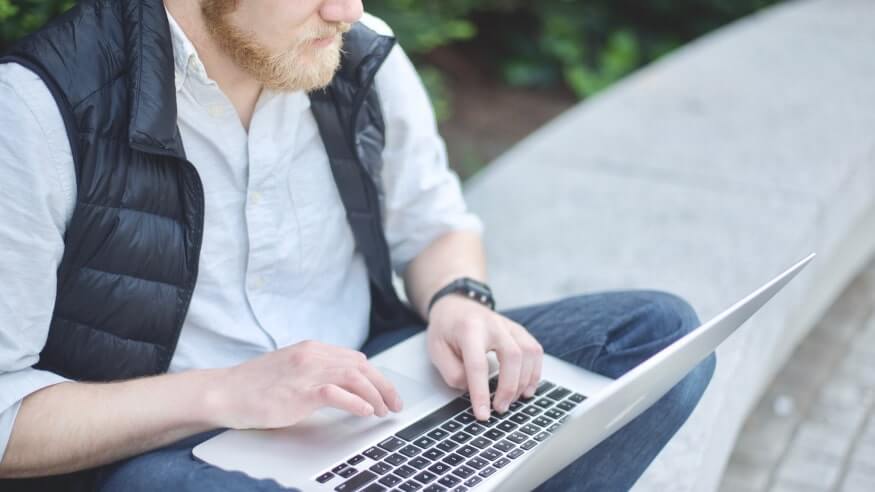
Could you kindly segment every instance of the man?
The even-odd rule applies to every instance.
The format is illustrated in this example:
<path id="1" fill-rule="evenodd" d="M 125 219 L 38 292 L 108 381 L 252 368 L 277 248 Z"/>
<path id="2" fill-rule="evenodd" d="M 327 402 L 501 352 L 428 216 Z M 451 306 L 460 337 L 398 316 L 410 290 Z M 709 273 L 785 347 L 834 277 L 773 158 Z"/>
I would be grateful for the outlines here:
<path id="1" fill-rule="evenodd" d="M 686 303 L 667 294 L 634 292 L 581 296 L 500 313 L 491 310 L 478 219 L 465 210 L 456 176 L 447 169 L 446 156 L 425 92 L 404 52 L 386 36 L 387 26 L 363 15 L 361 0 L 84 0 L 72 11 L 14 47 L 0 66 L 0 174 L 0 241 L 4 284 L 0 288 L 0 478 L 57 477 L 0 483 L 3 488 L 115 490 L 282 490 L 278 484 L 216 469 L 191 457 L 191 448 L 222 428 L 275 428 L 293 425 L 320 407 L 332 406 L 365 418 L 380 418 L 403 407 L 395 388 L 365 357 L 427 329 L 428 355 L 448 385 L 470 391 L 476 417 L 484 419 L 537 388 L 543 351 L 615 378 L 695 327 L 698 319 Z M 712 375 L 714 358 L 705 362 L 647 412 L 544 484 L 543 489 L 627 490 L 692 411 Z M 494 349 L 501 364 L 498 389 L 490 402 L 485 355 Z M 391 284 L 392 269 L 402 276 L 410 305 L 399 300 Z M 482 299 L 458 295 L 470 288 L 482 290 Z"/>

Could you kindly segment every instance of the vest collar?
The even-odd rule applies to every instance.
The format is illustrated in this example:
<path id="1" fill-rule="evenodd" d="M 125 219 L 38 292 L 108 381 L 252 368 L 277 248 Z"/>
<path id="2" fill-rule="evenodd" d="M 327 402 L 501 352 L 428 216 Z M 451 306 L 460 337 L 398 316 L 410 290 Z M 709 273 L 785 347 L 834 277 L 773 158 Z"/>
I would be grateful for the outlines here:
<path id="1" fill-rule="evenodd" d="M 123 14 L 128 26 L 126 33 L 129 44 L 129 84 L 130 98 L 129 142 L 132 147 L 147 152 L 184 158 L 184 149 L 177 125 L 176 82 L 177 60 L 174 56 L 174 50 L 168 17 L 162 0 L 129 0 L 123 3 Z M 344 48 L 340 67 L 331 85 L 335 85 L 339 77 L 359 87 L 366 87 L 371 83 L 375 74 L 394 44 L 394 38 L 379 35 L 358 21 L 344 36 Z"/>
<path id="2" fill-rule="evenodd" d="M 123 9 L 128 28 L 126 32 L 130 56 L 129 86 L 130 98 L 129 142 L 132 147 L 149 152 L 184 158 L 184 152 L 177 126 L 177 112 L 175 88 L 173 51 L 166 12 L 162 0 L 132 0 L 124 3 Z"/>

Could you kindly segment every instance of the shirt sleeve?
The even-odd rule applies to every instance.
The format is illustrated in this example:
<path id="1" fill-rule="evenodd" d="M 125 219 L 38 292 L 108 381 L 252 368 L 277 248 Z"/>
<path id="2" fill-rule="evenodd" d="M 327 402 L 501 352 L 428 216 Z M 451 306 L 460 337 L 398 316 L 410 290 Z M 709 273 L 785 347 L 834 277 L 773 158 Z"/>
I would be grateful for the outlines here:
<path id="1" fill-rule="evenodd" d="M 410 261 L 441 235 L 452 230 L 470 230 L 482 234 L 484 225 L 477 216 L 467 210 L 458 175 L 449 168 L 445 143 L 438 131 L 433 108 L 423 84 L 410 60 L 400 45 L 395 45 L 376 77 L 377 90 L 380 97 L 386 130 L 386 144 L 383 152 L 384 166 L 382 176 L 386 196 L 385 211 L 385 230 L 394 271 L 402 276 Z"/>
<path id="2" fill-rule="evenodd" d="M 34 391 L 65 380 L 54 373 L 33 369 L 45 344 L 55 301 L 57 272 L 64 250 L 64 234 L 74 206 L 75 171 L 63 121 L 52 96 L 42 81 L 33 73 L 18 64 L 2 64 L 0 68 L 0 132 L 0 252 L 0 320 L 0 461 L 5 452 L 10 433 L 22 399 Z"/>

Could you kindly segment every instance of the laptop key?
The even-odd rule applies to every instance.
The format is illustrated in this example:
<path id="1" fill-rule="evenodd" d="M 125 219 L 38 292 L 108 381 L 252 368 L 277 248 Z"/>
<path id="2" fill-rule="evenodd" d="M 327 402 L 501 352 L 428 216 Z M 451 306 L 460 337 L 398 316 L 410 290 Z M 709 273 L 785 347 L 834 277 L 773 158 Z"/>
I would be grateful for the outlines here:
<path id="1" fill-rule="evenodd" d="M 502 453 L 492 448 L 488 448 L 490 449 L 486 449 L 479 454 L 479 456 L 484 458 L 490 461 L 493 461 L 500 457 Z"/>
<path id="2" fill-rule="evenodd" d="M 493 463 L 493 466 L 500 468 L 501 468 L 511 462 L 508 458 L 504 457 L 503 457 Z"/>
<path id="3" fill-rule="evenodd" d="M 377 445 L 386 451 L 393 452 L 407 444 L 406 442 L 393 436 L 392 436 Z"/>
<path id="4" fill-rule="evenodd" d="M 385 458 L 383 461 L 393 466 L 398 466 L 405 462 L 408 459 L 402 455 L 398 453 L 393 453 Z"/>
<path id="5" fill-rule="evenodd" d="M 388 452 L 379 448 L 375 447 L 371 447 L 361 453 L 374 461 L 378 461 L 384 457 L 388 454 Z"/>
<path id="6" fill-rule="evenodd" d="M 347 467 L 336 473 L 343 478 L 348 478 L 353 475 L 357 473 L 358 471 L 356 468 L 352 467 Z"/>
<path id="7" fill-rule="evenodd" d="M 432 439 L 439 441 L 448 436 L 450 434 L 446 430 L 439 428 L 435 428 L 435 429 L 427 433 L 427 436 Z"/>
<path id="8" fill-rule="evenodd" d="M 494 416 L 495 415 L 490 415 L 490 417 L 485 421 L 480 421 L 479 423 L 484 426 L 489 427 L 496 425 L 500 420 L 499 418 Z"/>
<path id="9" fill-rule="evenodd" d="M 423 471 L 418 474 L 414 476 L 414 479 L 424 484 L 427 484 L 438 477 L 432 473 L 428 471 Z"/>
<path id="10" fill-rule="evenodd" d="M 525 452 L 521 449 L 517 448 L 512 451 L 506 455 L 508 457 L 512 459 L 514 459 L 518 457 L 524 453 Z"/>
<path id="11" fill-rule="evenodd" d="M 427 448 L 432 445 L 436 443 L 435 442 L 434 440 L 428 437 L 423 436 L 412 443 L 419 447 L 424 449 Z"/>
<path id="12" fill-rule="evenodd" d="M 384 492 L 388 489 L 377 483 L 373 483 L 362 489 L 362 492 Z"/>
<path id="13" fill-rule="evenodd" d="M 511 432 L 515 430 L 517 426 L 516 424 L 510 421 L 502 421 L 502 422 L 498 424 L 496 428 L 501 430 L 505 432 Z"/>
<path id="14" fill-rule="evenodd" d="M 521 448 L 528 450 L 532 448 L 538 444 L 538 442 L 533 440 L 529 440 L 522 444 L 521 443 Z"/>
<path id="15" fill-rule="evenodd" d="M 486 427 L 475 422 L 471 424 L 464 428 L 464 431 L 472 435 L 477 435 L 485 431 Z"/>
<path id="16" fill-rule="evenodd" d="M 478 449 L 473 447 L 469 445 L 465 445 L 455 451 L 459 454 L 465 457 L 469 457 L 472 456 L 478 452 Z"/>
<path id="17" fill-rule="evenodd" d="M 431 462 L 428 460 L 420 456 L 419 456 L 410 460 L 407 464 L 412 466 L 418 469 L 423 469 L 427 467 Z"/>
<path id="18" fill-rule="evenodd" d="M 490 439 L 494 441 L 496 441 L 502 438 L 506 434 L 496 429 L 491 429 L 482 435 L 482 436 Z"/>
<path id="19" fill-rule="evenodd" d="M 534 436 L 534 439 L 538 441 L 542 441 L 548 438 L 549 434 L 546 432 L 542 431 Z"/>
<path id="20" fill-rule="evenodd" d="M 468 489 L 464 486 L 460 485 L 453 489 L 453 492 L 467 492 Z"/>
<path id="21" fill-rule="evenodd" d="M 446 464 L 441 462 L 437 462 L 428 468 L 428 470 L 438 476 L 443 474 L 449 471 L 451 467 Z"/>
<path id="22" fill-rule="evenodd" d="M 552 420 L 547 418 L 543 416 L 539 416 L 532 421 L 532 423 L 540 427 L 546 427 L 550 426 L 553 422 Z"/>
<path id="23" fill-rule="evenodd" d="M 532 417 L 534 417 L 538 415 L 538 414 L 542 412 L 542 409 L 536 406 L 529 405 L 522 409 L 522 412 Z"/>
<path id="24" fill-rule="evenodd" d="M 445 453 L 434 448 L 431 448 L 421 455 L 433 461 L 435 461 L 442 457 Z"/>
<path id="25" fill-rule="evenodd" d="M 570 411 L 575 408 L 575 404 L 572 403 L 567 401 L 561 401 L 556 405 L 557 407 L 567 411 Z"/>
<path id="26" fill-rule="evenodd" d="M 453 419 L 463 424 L 467 424 L 475 421 L 476 419 L 472 414 L 466 413 L 461 413 Z"/>
<path id="27" fill-rule="evenodd" d="M 419 490 L 422 488 L 422 485 L 417 482 L 411 480 L 406 482 L 399 485 L 399 488 L 405 492 L 411 492 Z"/>
<path id="28" fill-rule="evenodd" d="M 564 412 L 563 411 L 556 408 L 553 408 L 546 411 L 545 415 L 553 419 L 557 419 L 561 418 L 564 414 Z"/>
<path id="29" fill-rule="evenodd" d="M 483 479 L 478 476 L 474 476 L 464 482 L 464 486 L 465 485 L 469 487 L 472 487 L 476 485 L 482 481 L 482 480 Z"/>
<path id="30" fill-rule="evenodd" d="M 336 476 L 331 472 L 327 472 L 323 474 L 316 478 L 316 481 L 320 483 L 325 483 L 330 480 Z"/>
<path id="31" fill-rule="evenodd" d="M 363 487 L 367 484 L 376 479 L 377 475 L 372 472 L 365 470 L 346 481 L 338 485 L 334 490 L 337 492 L 343 492 L 356 490 Z"/>
<path id="32" fill-rule="evenodd" d="M 482 437 L 478 437 L 470 441 L 470 444 L 480 449 L 483 449 L 490 446 L 492 443 L 491 441 Z"/>
<path id="33" fill-rule="evenodd" d="M 571 391 L 565 388 L 559 387 L 546 395 L 547 397 L 557 401 L 559 401 L 571 394 Z"/>
<path id="34" fill-rule="evenodd" d="M 527 424 L 519 428 L 521 429 L 519 430 L 531 436 L 536 434 L 541 431 L 540 430 L 539 428 L 535 426 L 530 424 Z"/>
<path id="35" fill-rule="evenodd" d="M 382 462 L 378 462 L 368 468 L 371 471 L 380 475 L 383 475 L 389 472 L 393 468 L 387 464 Z"/>
<path id="36" fill-rule="evenodd" d="M 396 433 L 396 436 L 407 441 L 412 441 L 429 430 L 447 420 L 454 415 L 470 406 L 470 402 L 461 398 L 456 398 L 442 407 L 432 412 L 416 422 Z"/>
<path id="37" fill-rule="evenodd" d="M 507 452 L 514 448 L 514 444 L 506 440 L 502 440 L 500 441 L 495 443 L 493 447 L 502 452 Z"/>
<path id="38" fill-rule="evenodd" d="M 537 405 L 542 408 L 548 408 L 553 405 L 554 401 L 550 399 L 546 398 L 542 398 L 534 402 L 534 404 Z"/>
<path id="39" fill-rule="evenodd" d="M 449 439 L 437 443 L 436 448 L 446 452 L 449 452 L 459 446 L 459 444 Z"/>
<path id="40" fill-rule="evenodd" d="M 398 450 L 400 453 L 410 458 L 415 456 L 421 452 L 421 449 L 413 445 L 408 445 Z"/>
<path id="41" fill-rule="evenodd" d="M 568 398 L 574 402 L 579 403 L 583 402 L 586 398 L 585 396 L 579 393 L 575 393 L 568 397 Z"/>
<path id="42" fill-rule="evenodd" d="M 394 474 L 395 474 L 402 478 L 407 478 L 413 475 L 416 471 L 415 469 L 407 465 L 402 465 L 404 466 L 399 467 L 394 470 Z"/>
<path id="43" fill-rule="evenodd" d="M 361 455 L 356 455 L 347 460 L 347 463 L 351 465 L 355 465 L 363 461 L 365 458 Z"/>
<path id="44" fill-rule="evenodd" d="M 539 385 L 535 392 L 535 396 L 540 396 L 542 395 L 556 386 L 552 383 L 548 381 L 542 381 Z"/>
<path id="45" fill-rule="evenodd" d="M 447 475 L 438 480 L 438 483 L 446 487 L 452 487 L 458 485 L 462 480 L 452 475 Z"/>
<path id="46" fill-rule="evenodd" d="M 555 432 L 560 426 L 560 424 L 559 423 L 555 423 L 553 424 L 547 428 L 547 431 L 551 432 Z"/>
<path id="47" fill-rule="evenodd" d="M 478 470 L 484 467 L 489 465 L 489 462 L 479 457 L 474 457 L 470 459 L 465 463 L 468 466 Z"/>
<path id="48" fill-rule="evenodd" d="M 513 411 L 518 409 L 524 405 L 525 404 L 519 401 L 513 401 L 509 406 L 509 411 Z"/>
<path id="49" fill-rule="evenodd" d="M 446 492 L 445 488 L 436 484 L 432 484 L 423 489 L 423 492 Z"/>
<path id="50" fill-rule="evenodd" d="M 452 471 L 452 475 L 453 474 L 463 479 L 465 479 L 476 473 L 476 471 L 468 466 L 462 465 Z"/>
<path id="51" fill-rule="evenodd" d="M 449 432 L 454 432 L 458 430 L 463 427 L 461 423 L 460 423 L 455 420 L 450 420 L 441 425 L 441 428 Z"/>
<path id="52" fill-rule="evenodd" d="M 485 468 L 479 472 L 479 475 L 485 478 L 491 475 L 497 471 L 496 469 L 490 466 Z"/>
<path id="53" fill-rule="evenodd" d="M 461 431 L 459 431 L 451 436 L 451 439 L 455 441 L 460 444 L 462 444 L 466 442 L 471 439 L 472 436 Z"/>
<path id="54" fill-rule="evenodd" d="M 517 444 L 521 444 L 523 442 L 528 439 L 526 435 L 519 432 L 513 432 L 507 436 L 507 439 Z"/>
<path id="55" fill-rule="evenodd" d="M 341 463 L 341 464 L 331 469 L 332 472 L 337 473 L 338 473 L 349 466 L 345 463 Z"/>
<path id="56" fill-rule="evenodd" d="M 378 482 L 388 487 L 392 487 L 402 482 L 402 480 L 393 474 L 389 474 L 379 479 Z"/>
<path id="57" fill-rule="evenodd" d="M 510 417 L 510 421 L 511 420 L 516 423 L 521 425 L 526 423 L 529 419 L 530 418 L 526 415 L 522 413 L 517 413 Z"/>
<path id="58" fill-rule="evenodd" d="M 464 461 L 463 457 L 455 453 L 451 453 L 445 457 L 441 460 L 451 466 L 454 466 Z"/>

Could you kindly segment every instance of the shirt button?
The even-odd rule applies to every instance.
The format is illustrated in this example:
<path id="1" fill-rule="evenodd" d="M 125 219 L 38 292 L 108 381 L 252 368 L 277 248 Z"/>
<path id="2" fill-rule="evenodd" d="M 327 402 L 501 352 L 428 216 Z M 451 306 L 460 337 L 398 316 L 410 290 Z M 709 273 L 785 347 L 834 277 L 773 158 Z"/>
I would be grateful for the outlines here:
<path id="1" fill-rule="evenodd" d="M 252 288 L 255 290 L 259 290 L 263 288 L 265 283 L 264 278 L 263 276 L 259 275 L 255 277 L 254 277 L 252 281 Z"/>
<path id="2" fill-rule="evenodd" d="M 223 106 L 219 104 L 212 104 L 208 106 L 208 111 L 210 115 L 215 118 L 219 118 L 223 116 L 225 111 Z"/>
<path id="3" fill-rule="evenodd" d="M 250 197 L 250 201 L 251 205 L 257 206 L 260 202 L 263 195 L 259 192 L 253 192 Z"/>

